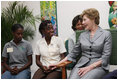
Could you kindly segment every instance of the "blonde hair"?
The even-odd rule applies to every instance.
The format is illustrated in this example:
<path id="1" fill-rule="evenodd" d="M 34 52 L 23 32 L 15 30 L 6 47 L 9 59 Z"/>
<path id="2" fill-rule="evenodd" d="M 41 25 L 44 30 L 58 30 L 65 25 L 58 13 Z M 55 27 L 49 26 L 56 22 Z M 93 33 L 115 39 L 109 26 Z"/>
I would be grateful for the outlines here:
<path id="1" fill-rule="evenodd" d="M 85 14 L 89 19 L 93 20 L 94 19 L 95 20 L 95 24 L 99 25 L 97 24 L 99 24 L 99 19 L 100 19 L 98 10 L 94 8 L 91 8 L 87 9 L 83 11 L 81 16 L 83 17 Z"/>

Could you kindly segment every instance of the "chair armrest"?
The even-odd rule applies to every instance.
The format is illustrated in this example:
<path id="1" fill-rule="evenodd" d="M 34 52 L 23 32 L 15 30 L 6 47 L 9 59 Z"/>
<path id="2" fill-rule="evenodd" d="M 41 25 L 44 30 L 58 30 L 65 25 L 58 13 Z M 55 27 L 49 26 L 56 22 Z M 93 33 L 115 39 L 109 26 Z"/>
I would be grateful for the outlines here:
<path id="1" fill-rule="evenodd" d="M 65 66 L 61 67 L 62 69 L 62 79 L 66 79 L 67 78 L 66 67 Z"/>
<path id="2" fill-rule="evenodd" d="M 62 63 L 57 65 L 57 67 L 63 67 L 73 62 L 71 61 L 66 61 Z"/>
<path id="3" fill-rule="evenodd" d="M 71 63 L 73 62 L 71 61 L 67 61 L 62 63 L 58 65 L 57 66 L 57 67 L 61 67 L 62 69 L 62 79 L 66 79 L 67 78 L 66 69 L 66 65 L 70 64 Z"/>

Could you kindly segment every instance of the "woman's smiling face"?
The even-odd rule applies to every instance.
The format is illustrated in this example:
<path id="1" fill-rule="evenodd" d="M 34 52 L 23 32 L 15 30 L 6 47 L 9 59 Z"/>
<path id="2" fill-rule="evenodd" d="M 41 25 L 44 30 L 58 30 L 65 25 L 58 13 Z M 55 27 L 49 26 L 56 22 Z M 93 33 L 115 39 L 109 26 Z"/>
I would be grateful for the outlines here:
<path id="1" fill-rule="evenodd" d="M 81 21 L 80 22 L 80 19 L 76 25 L 76 29 L 79 30 L 84 30 L 84 28 Z"/>
<path id="2" fill-rule="evenodd" d="M 47 36 L 52 37 L 54 35 L 54 31 L 53 27 L 51 23 L 48 23 L 47 26 L 44 31 L 44 35 Z"/>
<path id="3" fill-rule="evenodd" d="M 91 30 L 93 25 L 95 24 L 94 18 L 93 20 L 92 20 L 87 17 L 87 15 L 85 15 L 84 14 L 82 23 L 85 28 L 85 30 Z"/>

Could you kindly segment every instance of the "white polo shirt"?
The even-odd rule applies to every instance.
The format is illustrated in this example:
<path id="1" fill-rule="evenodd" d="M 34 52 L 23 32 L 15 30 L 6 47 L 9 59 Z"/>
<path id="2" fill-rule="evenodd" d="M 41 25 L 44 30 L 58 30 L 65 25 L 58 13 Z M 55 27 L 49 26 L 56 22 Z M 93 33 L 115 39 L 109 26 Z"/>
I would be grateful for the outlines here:
<path id="1" fill-rule="evenodd" d="M 60 38 L 56 36 L 52 36 L 51 41 L 49 45 L 47 45 L 47 43 L 45 39 L 45 37 L 41 39 L 38 41 L 37 40 L 36 47 L 36 48 L 34 52 L 35 55 L 40 55 L 41 56 L 40 60 L 43 66 L 49 66 L 50 64 L 54 64 L 59 62 L 61 59 L 60 53 L 61 54 L 65 52 L 66 52 L 65 46 L 63 40 L 62 42 L 62 38 L 61 40 Z"/>

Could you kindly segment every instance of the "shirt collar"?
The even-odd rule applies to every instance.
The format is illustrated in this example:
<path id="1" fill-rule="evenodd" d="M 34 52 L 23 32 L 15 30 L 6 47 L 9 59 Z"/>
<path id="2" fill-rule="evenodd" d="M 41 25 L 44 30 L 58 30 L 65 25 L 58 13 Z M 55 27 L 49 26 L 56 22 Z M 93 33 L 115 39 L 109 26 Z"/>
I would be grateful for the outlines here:
<path id="1" fill-rule="evenodd" d="M 55 36 L 52 36 L 51 39 L 51 41 L 49 45 L 53 44 L 53 39 L 54 41 Z M 41 43 L 46 43 L 45 37 L 43 37 L 41 41 Z"/>
<path id="2" fill-rule="evenodd" d="M 23 39 L 18 43 L 24 43 L 25 40 Z M 10 42 L 15 45 L 16 45 L 13 40 L 13 38 Z"/>

